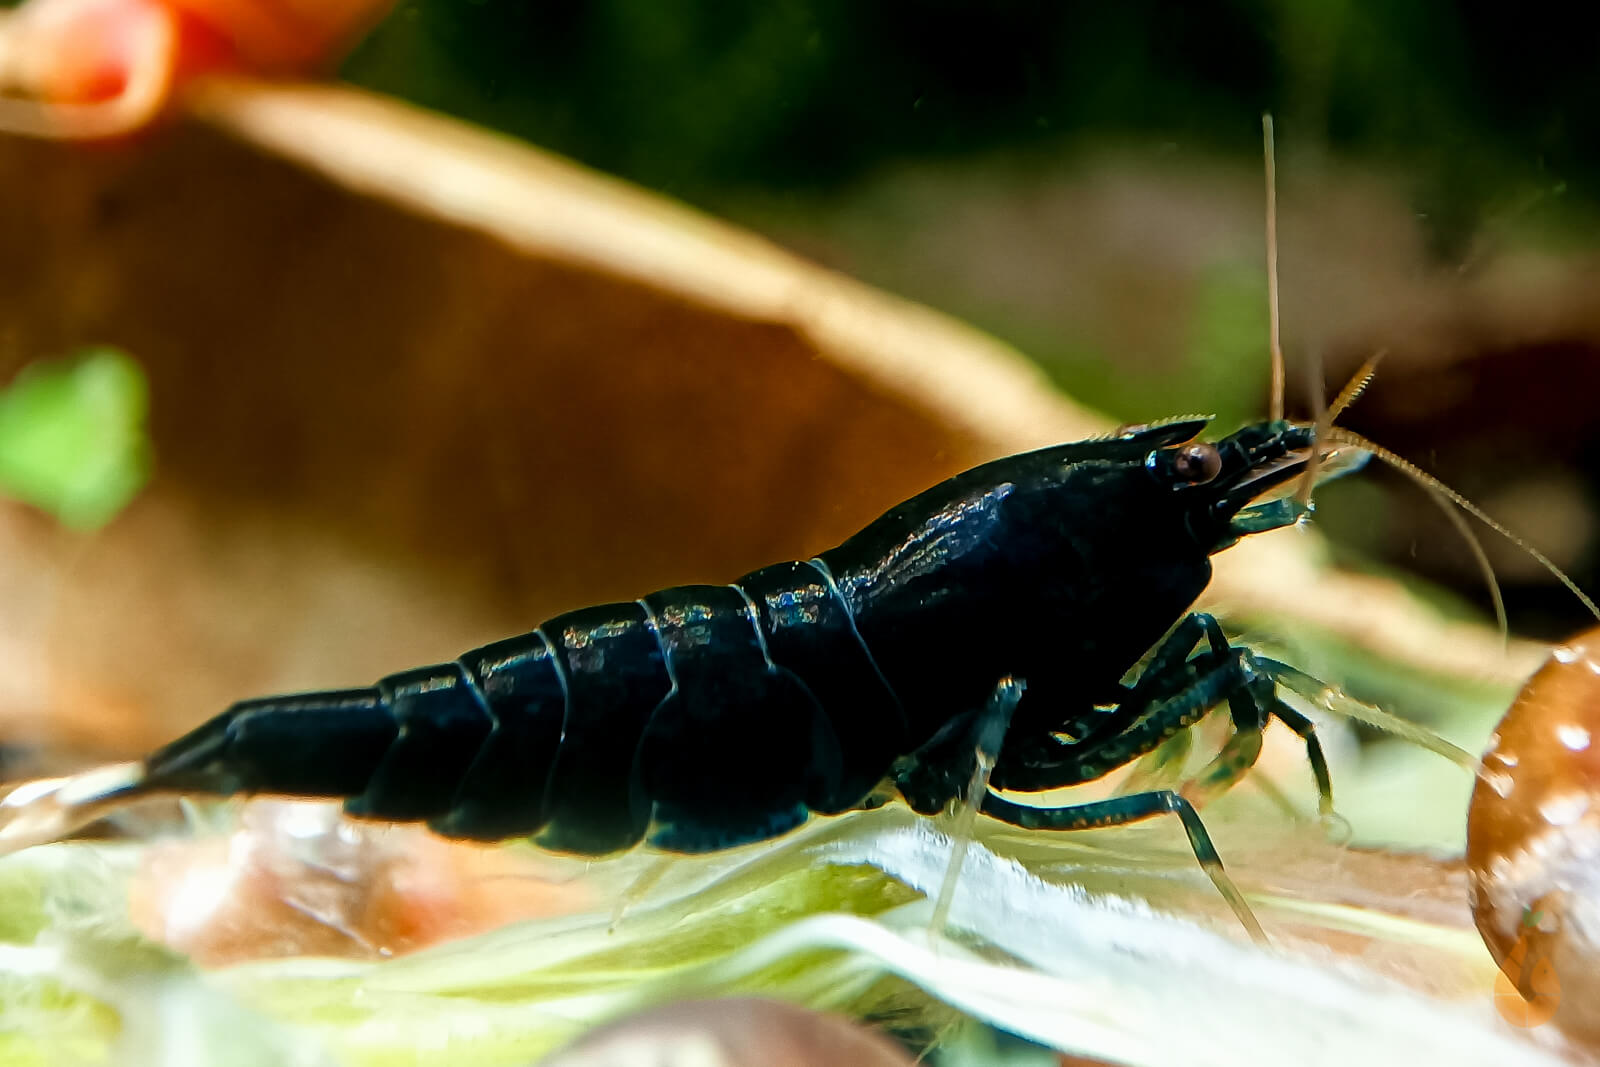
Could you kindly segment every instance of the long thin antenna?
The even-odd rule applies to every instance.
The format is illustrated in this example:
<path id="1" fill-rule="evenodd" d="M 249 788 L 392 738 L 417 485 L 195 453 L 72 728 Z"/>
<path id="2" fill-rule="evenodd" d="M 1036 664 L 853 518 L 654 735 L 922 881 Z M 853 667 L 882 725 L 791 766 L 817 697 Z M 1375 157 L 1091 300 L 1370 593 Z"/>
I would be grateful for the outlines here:
<path id="1" fill-rule="evenodd" d="M 1509 624 L 1501 590 L 1489 559 L 1468 521 L 1452 504 L 1465 502 L 1435 478 L 1408 464 L 1400 469 L 1423 487 L 1441 508 L 1462 536 L 1471 552 L 1490 594 L 1498 628 L 1503 640 L 1509 641 Z M 1347 383 L 1326 410 L 1318 413 L 1315 425 L 1314 438 L 1319 441 L 1332 436 L 1329 432 L 1338 416 L 1360 397 L 1373 379 L 1378 365 L 1387 353 L 1386 349 L 1373 353 Z M 1320 458 L 1320 450 L 1316 450 L 1308 463 L 1305 483 L 1300 499 L 1303 504 L 1309 501 L 1315 468 Z M 1520 540 L 1512 537 L 1518 544 L 1527 548 Z"/>
<path id="2" fill-rule="evenodd" d="M 1550 559 L 1520 537 L 1498 522 L 1469 500 L 1437 479 L 1391 451 L 1341 427 L 1332 427 L 1327 432 L 1328 438 L 1366 451 L 1425 487 L 1447 499 L 1519 547 L 1561 582 L 1596 618 L 1600 620 L 1600 607 L 1569 577 Z"/>
<path id="3" fill-rule="evenodd" d="M 1455 507 L 1450 499 L 1439 492 L 1436 486 L 1423 483 L 1430 497 L 1451 521 L 1465 541 L 1474 558 L 1476 564 L 1490 594 L 1497 625 L 1503 643 L 1509 644 L 1509 621 L 1499 583 L 1490 560 L 1480 541 L 1465 515 Z"/>
<path id="4" fill-rule="evenodd" d="M 1284 359 L 1281 344 L 1279 309 L 1274 127 L 1271 113 L 1265 113 L 1262 118 L 1266 192 L 1266 246 L 1268 285 L 1270 346 L 1272 365 L 1271 377 L 1270 418 L 1276 422 L 1284 417 L 1285 377 Z"/>

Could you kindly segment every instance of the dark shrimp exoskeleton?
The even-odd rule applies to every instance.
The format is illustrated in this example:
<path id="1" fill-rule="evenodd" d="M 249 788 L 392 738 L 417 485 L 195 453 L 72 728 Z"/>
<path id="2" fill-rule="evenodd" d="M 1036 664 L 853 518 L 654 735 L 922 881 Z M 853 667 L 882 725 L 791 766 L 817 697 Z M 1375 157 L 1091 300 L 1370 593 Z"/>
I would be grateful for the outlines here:
<path id="1" fill-rule="evenodd" d="M 525 634 L 361 688 L 245 701 L 132 766 L 60 788 L 55 801 L 83 816 L 133 795 L 159 791 L 342 798 L 352 815 L 426 823 L 444 835 L 481 840 L 530 836 L 547 849 L 608 855 L 646 841 L 668 851 L 703 852 L 778 836 L 816 812 L 837 813 L 873 802 L 892 787 L 918 812 L 934 813 L 965 794 L 981 749 L 991 757 L 995 790 L 1041 791 L 1092 780 L 1145 754 L 1226 702 L 1236 734 L 1195 783 L 1201 793 L 1227 787 L 1250 767 L 1269 717 L 1278 717 L 1304 736 L 1326 807 L 1331 792 L 1311 724 L 1277 699 L 1272 664 L 1227 643 L 1214 619 L 1186 614 L 1211 577 L 1210 556 L 1248 535 L 1297 522 L 1306 507 L 1288 495 L 1261 499 L 1303 472 L 1313 451 L 1313 428 L 1279 421 L 1248 426 L 1214 444 L 1196 441 L 1207 420 L 1185 419 L 996 460 L 963 473 L 895 507 L 844 543 L 812 559 L 767 566 L 723 586 L 685 586 L 561 615 Z M 982 811 L 1020 826 L 1067 830 L 1179 814 L 1197 854 L 1220 884 L 1220 864 L 1188 799 L 1167 789 L 1065 808 L 1034 808 L 986 791 Z M 12 794 L 6 837 L 27 839 L 27 795 Z M 1133 685 L 1124 677 L 1149 657 Z"/>

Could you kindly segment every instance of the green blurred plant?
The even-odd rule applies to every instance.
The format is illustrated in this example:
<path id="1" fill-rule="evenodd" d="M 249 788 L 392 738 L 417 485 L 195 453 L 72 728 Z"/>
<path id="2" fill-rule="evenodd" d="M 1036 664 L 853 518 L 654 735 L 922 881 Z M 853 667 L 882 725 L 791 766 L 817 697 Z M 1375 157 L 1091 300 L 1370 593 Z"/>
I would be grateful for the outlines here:
<path id="1" fill-rule="evenodd" d="M 142 369 L 129 355 L 110 347 L 80 351 L 68 359 L 35 363 L 25 368 L 0 395 L 0 493 L 42 509 L 73 529 L 95 529 L 113 519 L 149 480 L 153 452 L 145 428 L 149 392 Z"/>

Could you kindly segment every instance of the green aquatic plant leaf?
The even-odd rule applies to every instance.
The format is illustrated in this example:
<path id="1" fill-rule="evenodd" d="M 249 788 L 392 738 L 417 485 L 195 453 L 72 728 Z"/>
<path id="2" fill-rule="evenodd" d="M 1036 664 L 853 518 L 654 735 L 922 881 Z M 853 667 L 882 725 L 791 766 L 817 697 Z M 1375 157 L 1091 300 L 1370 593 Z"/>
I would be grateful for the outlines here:
<path id="1" fill-rule="evenodd" d="M 111 347 L 80 351 L 71 358 L 36 363 L 26 367 L 0 395 L 0 493 L 45 510 L 69 528 L 92 529 L 108 523 L 139 491 L 150 477 L 152 449 L 145 428 L 149 396 L 143 371 L 130 356 Z"/>

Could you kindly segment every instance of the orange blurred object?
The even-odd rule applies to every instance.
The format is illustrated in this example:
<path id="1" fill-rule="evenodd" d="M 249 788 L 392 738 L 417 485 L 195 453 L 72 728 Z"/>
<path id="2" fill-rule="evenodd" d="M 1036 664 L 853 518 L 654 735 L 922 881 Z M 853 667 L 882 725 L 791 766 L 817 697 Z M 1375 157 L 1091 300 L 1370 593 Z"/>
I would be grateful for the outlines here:
<path id="1" fill-rule="evenodd" d="M 205 73 L 228 72 L 280 76 L 313 74 L 338 58 L 393 7 L 394 0 L 30 0 L 0 17 L 0 93 L 0 131 L 51 138 L 109 138 L 133 132 L 157 118 L 187 82 Z"/>
<path id="2" fill-rule="evenodd" d="M 1553 1021 L 1573 1038 L 1600 1048 L 1600 629 L 1594 629 L 1561 648 L 1530 679 L 1490 740 L 1469 807 L 1467 850 L 1474 920 L 1502 971 L 1496 987 L 1496 1005 L 1509 1023 L 1526 1028 Z"/>
<path id="3" fill-rule="evenodd" d="M 335 805 L 260 800 L 245 806 L 240 828 L 227 836 L 176 841 L 149 846 L 132 893 L 132 918 L 147 935 L 212 968 L 255 959 L 305 956 L 382 959 L 493 929 L 518 920 L 570 913 L 593 905 L 592 895 L 579 882 L 557 874 L 547 859 L 527 849 L 491 848 L 448 842 L 417 829 L 344 820 Z"/>

